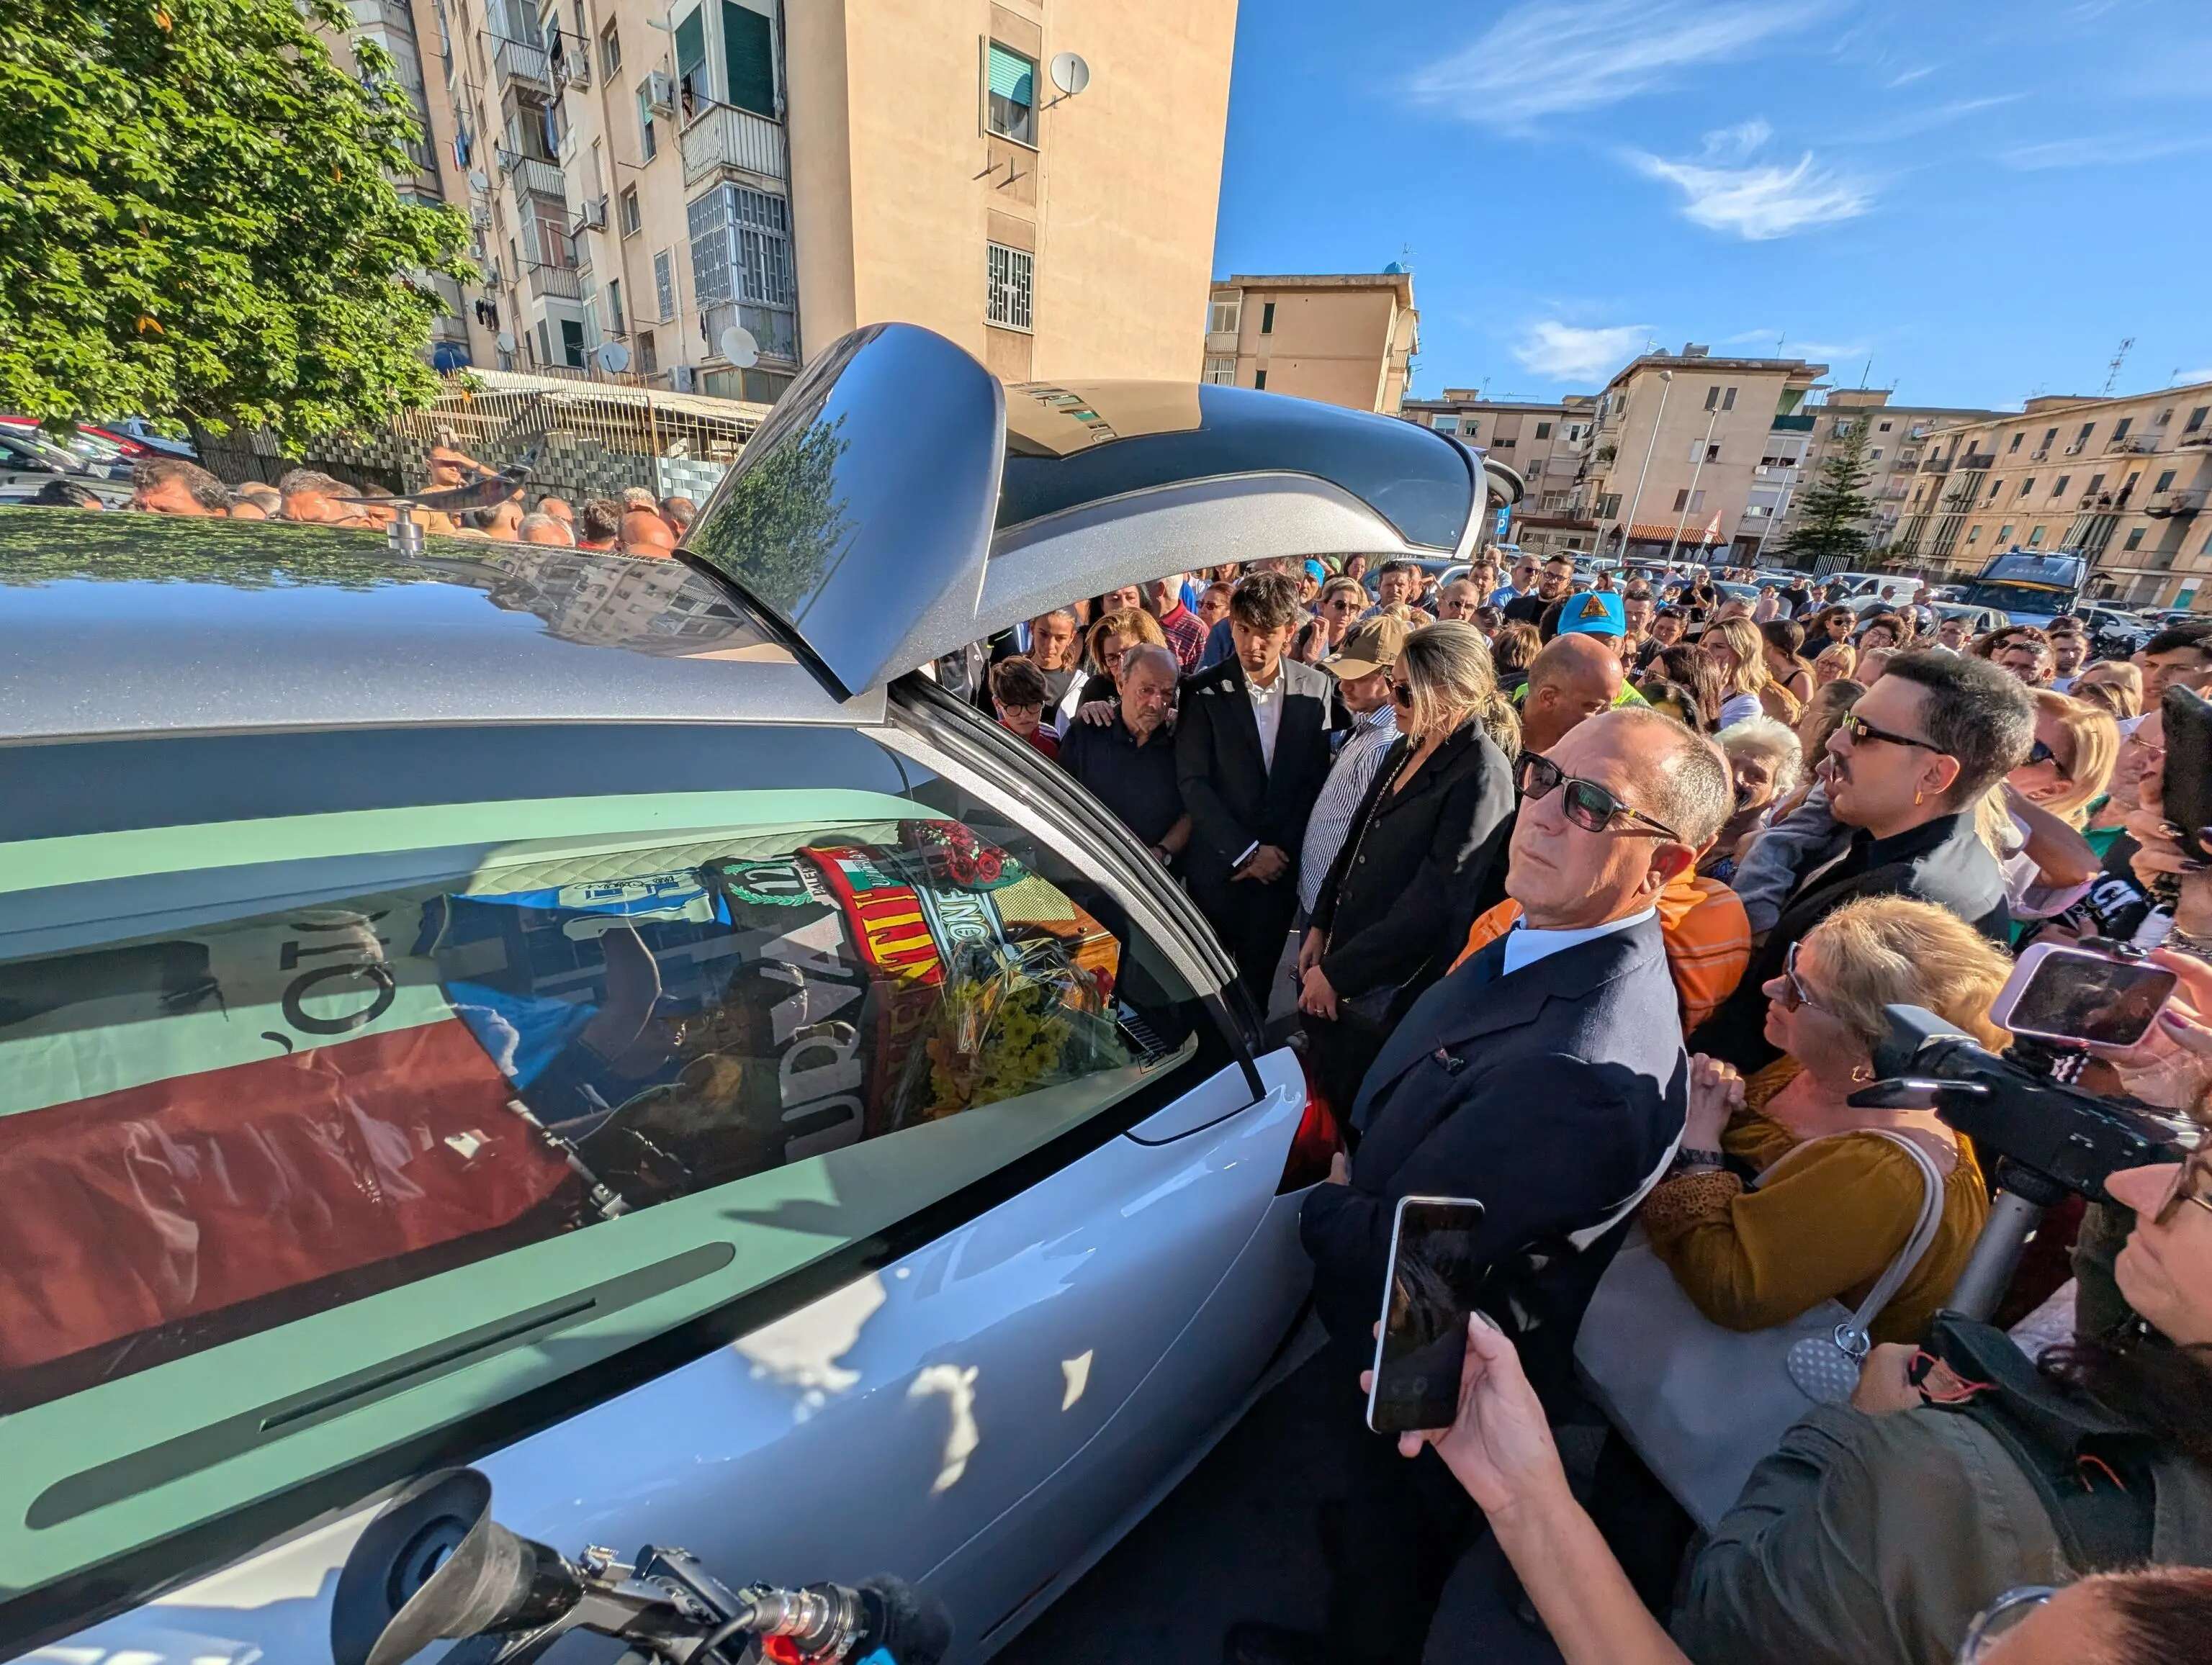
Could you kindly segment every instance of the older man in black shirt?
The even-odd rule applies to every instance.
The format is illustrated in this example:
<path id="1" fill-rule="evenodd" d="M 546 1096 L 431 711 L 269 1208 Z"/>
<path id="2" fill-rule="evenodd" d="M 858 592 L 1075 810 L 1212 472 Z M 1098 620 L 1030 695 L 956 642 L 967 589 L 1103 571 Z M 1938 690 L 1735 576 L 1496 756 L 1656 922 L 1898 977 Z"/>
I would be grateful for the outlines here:
<path id="1" fill-rule="evenodd" d="M 1166 726 L 1180 673 L 1180 664 L 1171 650 L 1141 644 L 1125 653 L 1120 671 L 1117 708 L 1109 722 L 1101 724 L 1081 719 L 1073 723 L 1060 743 L 1059 763 L 1112 810 L 1164 862 L 1171 862 L 1188 843 L 1191 828 L 1177 781 L 1175 742 Z"/>

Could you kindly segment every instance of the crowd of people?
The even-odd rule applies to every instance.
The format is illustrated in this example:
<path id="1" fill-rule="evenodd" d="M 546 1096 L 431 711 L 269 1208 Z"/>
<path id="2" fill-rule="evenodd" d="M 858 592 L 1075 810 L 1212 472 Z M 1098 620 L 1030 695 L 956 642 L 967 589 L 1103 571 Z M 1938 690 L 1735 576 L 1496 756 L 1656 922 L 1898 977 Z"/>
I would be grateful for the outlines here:
<path id="1" fill-rule="evenodd" d="M 467 510 L 413 506 L 411 517 L 425 533 L 618 554 L 639 559 L 670 559 L 696 515 L 696 504 L 684 495 L 658 496 L 641 487 L 574 505 L 559 495 L 540 494 L 532 506 L 522 484 L 495 490 L 495 500 Z M 380 487 L 350 486 L 320 470 L 301 468 L 285 472 L 274 484 L 252 480 L 234 487 L 188 458 L 161 457 L 142 462 L 133 472 L 131 509 L 170 516 L 275 521 L 375 530 L 389 527 L 399 514 L 398 499 Z M 422 498 L 486 486 L 498 480 L 495 472 L 448 445 L 431 448 Z M 95 493 L 70 481 L 55 480 L 28 500 L 34 506 L 102 510 L 106 506 Z"/>
<path id="2" fill-rule="evenodd" d="M 2074 618 L 1972 635 L 1911 599 L 1868 616 L 1798 585 L 1746 605 L 1692 569 L 1656 584 L 1524 558 L 1437 584 L 1414 563 L 1352 559 L 1196 572 L 1069 604 L 1004 634 L 976 665 L 936 668 L 1097 795 L 1182 882 L 1229 949 L 1255 1013 L 1288 1027 L 1347 1147 L 1301 1218 L 1341 1404 L 1352 1492 L 1321 1528 L 1334 1582 L 1322 1632 L 1241 1623 L 1224 1643 L 1231 1665 L 1329 1660 L 1653 1662 L 2150 1661 L 2202 1653 L 2212 1616 L 2212 1158 L 2189 1134 L 2212 1085 L 2212 843 L 2161 818 L 2164 691 L 2212 687 L 2212 624 L 2166 629 L 2130 662 L 2099 660 Z M 1867 1099 L 1889 1005 L 1922 1006 L 1994 1049 L 2008 1040 L 1990 1015 L 2021 946 L 2124 942 L 2179 974 L 2181 990 L 2142 1045 L 2101 1053 L 2083 1081 L 2172 1116 L 2179 1157 L 2112 1175 L 2106 1202 L 2054 1210 L 1991 1323 L 1946 1309 L 1991 1212 L 1989 1160 L 1936 1113 Z M 1698 1323 L 1757 1335 L 1862 1307 L 1872 1342 L 1850 1402 L 1820 1405 L 1780 1437 L 1725 1517 L 1701 1527 L 1622 1429 L 1606 1426 L 1577 1339 L 1626 1241 L 1664 1266 Z M 1485 1310 L 1472 1321 L 1459 1422 L 1390 1449 L 1364 1429 L 1363 1387 L 1399 1198 L 1480 1198 Z"/>

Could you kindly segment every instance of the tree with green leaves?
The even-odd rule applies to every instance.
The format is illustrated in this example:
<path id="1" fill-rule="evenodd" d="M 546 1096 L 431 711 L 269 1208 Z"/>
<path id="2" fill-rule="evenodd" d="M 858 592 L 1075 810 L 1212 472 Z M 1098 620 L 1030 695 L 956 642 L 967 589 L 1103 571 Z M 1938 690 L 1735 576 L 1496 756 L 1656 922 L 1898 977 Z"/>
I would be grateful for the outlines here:
<path id="1" fill-rule="evenodd" d="M 264 424 L 291 443 L 336 430 L 364 427 L 434 398 L 439 383 L 422 355 L 440 305 L 425 274 L 469 277 L 463 216 L 402 197 L 390 177 L 415 172 L 404 146 L 422 137 L 391 58 L 371 39 L 355 42 L 358 76 L 337 64 L 318 27 L 348 34 L 353 20 L 336 0 L 10 0 L 0 9 L 0 408 L 58 424 L 131 415 L 215 429 Z"/>
<path id="2" fill-rule="evenodd" d="M 1866 553 L 1871 542 L 1865 526 L 1875 505 L 1864 488 L 1871 476 L 1867 463 L 1868 439 L 1863 419 L 1838 426 L 1835 441 L 1820 465 L 1816 479 L 1797 499 L 1796 525 L 1778 554 L 1792 564 L 1815 572 L 1848 566 Z"/>

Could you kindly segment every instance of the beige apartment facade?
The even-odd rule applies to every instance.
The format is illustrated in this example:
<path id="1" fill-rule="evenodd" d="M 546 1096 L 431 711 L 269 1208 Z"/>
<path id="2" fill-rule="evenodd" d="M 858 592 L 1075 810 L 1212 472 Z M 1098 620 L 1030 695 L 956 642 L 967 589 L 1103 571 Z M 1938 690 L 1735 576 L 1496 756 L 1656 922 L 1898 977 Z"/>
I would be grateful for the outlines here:
<path id="1" fill-rule="evenodd" d="M 1586 467 L 1574 499 L 1577 512 L 1597 526 L 1595 548 L 1637 558 L 1692 558 L 1711 535 L 1712 561 L 1741 566 L 1761 558 L 1779 520 L 1789 475 L 1802 467 L 1803 445 L 1815 426 L 1804 404 L 1827 367 L 1802 360 L 1717 357 L 1693 342 L 1679 354 L 1645 354 L 1616 373 L 1598 397 Z"/>
<path id="2" fill-rule="evenodd" d="M 470 355 L 480 366 L 620 378 L 763 402 L 774 399 L 809 357 L 858 324 L 902 319 L 945 333 L 1008 380 L 1194 375 L 1213 237 L 1235 17 L 1234 0 L 1143 0 L 1105 9 L 1044 0 L 414 0 L 447 197 L 469 209 L 487 282 L 464 298 Z"/>
<path id="3" fill-rule="evenodd" d="M 1576 495 L 1596 421 L 1596 396 L 1572 394 L 1555 402 L 1484 398 L 1479 391 L 1447 388 L 1436 398 L 1407 400 L 1400 414 L 1418 424 L 1454 434 L 1516 470 L 1524 481 L 1524 496 L 1512 515 L 1508 537 L 1523 548 L 1538 554 L 1594 549 L 1597 525 L 1580 514 Z"/>
<path id="4" fill-rule="evenodd" d="M 1817 481 L 1822 466 L 1858 427 L 1865 428 L 1865 492 L 1874 507 L 1866 524 L 1871 549 L 1886 552 L 1895 543 L 1931 436 L 1944 427 L 1997 418 L 2001 413 L 1987 409 L 1895 405 L 1890 403 L 1894 390 L 1860 388 L 1829 390 L 1820 403 L 1803 408 L 1813 426 L 1805 433 L 1776 432 L 1762 463 L 1769 472 L 1753 489 L 1750 507 L 1778 515 L 1769 548 L 1780 548 L 1797 523 L 1797 508 L 1805 487 Z"/>
<path id="5" fill-rule="evenodd" d="M 1412 274 L 1394 262 L 1381 273 L 1261 276 L 1238 275 L 1213 283 L 1206 306 L 1203 379 L 1210 383 L 1244 386 L 1390 415 L 1399 414 L 1410 380 L 1413 358 L 1419 350 Z"/>
<path id="6" fill-rule="evenodd" d="M 1896 553 L 1934 570 L 1969 574 L 2008 549 L 2079 552 L 2091 560 L 2090 596 L 2131 605 L 2181 608 L 2212 605 L 2212 517 L 2205 513 L 2212 490 L 2212 381 L 2117 397 L 2038 397 L 2023 412 L 1942 429 L 1929 436 L 1896 542 Z"/>

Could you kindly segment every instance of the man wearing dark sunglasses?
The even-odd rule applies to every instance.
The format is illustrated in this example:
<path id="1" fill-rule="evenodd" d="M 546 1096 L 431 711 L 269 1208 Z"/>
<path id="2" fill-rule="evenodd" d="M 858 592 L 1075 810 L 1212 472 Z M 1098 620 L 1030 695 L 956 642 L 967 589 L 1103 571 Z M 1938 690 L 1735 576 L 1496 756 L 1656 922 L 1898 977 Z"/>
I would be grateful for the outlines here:
<path id="1" fill-rule="evenodd" d="M 1353 1372 L 1368 1360 L 1396 1201 L 1411 1195 L 1480 1197 L 1486 1209 L 1468 1258 L 1488 1268 L 1494 1315 L 1517 1335 L 1531 1380 L 1556 1410 L 1568 1402 L 1573 1339 L 1591 1290 L 1639 1201 L 1669 1161 L 1685 1117 L 1687 1067 L 1656 906 L 1659 894 L 1716 833 L 1731 806 L 1727 774 L 1714 748 L 1670 719 L 1647 710 L 1620 710 L 1592 717 L 1522 768 L 1522 802 L 1511 840 L 1507 890 L 1523 909 L 1521 923 L 1435 984 L 1411 1008 L 1364 1079 L 1348 1117 L 1357 1145 L 1340 1182 L 1316 1186 L 1302 1207 L 1302 1238 L 1316 1265 L 1316 1305 Z M 1360 1406 L 1348 1398 L 1340 1408 L 1355 1478 L 1327 1640 L 1232 1632 L 1232 1660 L 1418 1658 L 1425 1620 L 1416 1569 L 1437 1539 L 1465 1527 L 1430 1517 L 1406 1466 L 1359 1424 Z"/>
<path id="2" fill-rule="evenodd" d="M 1763 984 L 1778 977 L 1790 947 L 1838 906 L 1863 896 L 1899 894 L 1936 903 L 2001 942 L 2010 929 L 2002 873 L 1975 828 L 1975 802 L 2027 757 L 2033 741 L 2034 706 L 2027 687 L 1985 659 L 1935 649 L 1903 655 L 1858 699 L 1828 743 L 1825 801 L 1837 824 L 1852 830 L 1843 850 L 1800 872 L 1736 993 L 1690 1038 L 1692 1049 L 1722 1059 L 1747 1074 L 1771 1061 L 1776 1050 L 1765 1037 Z"/>

